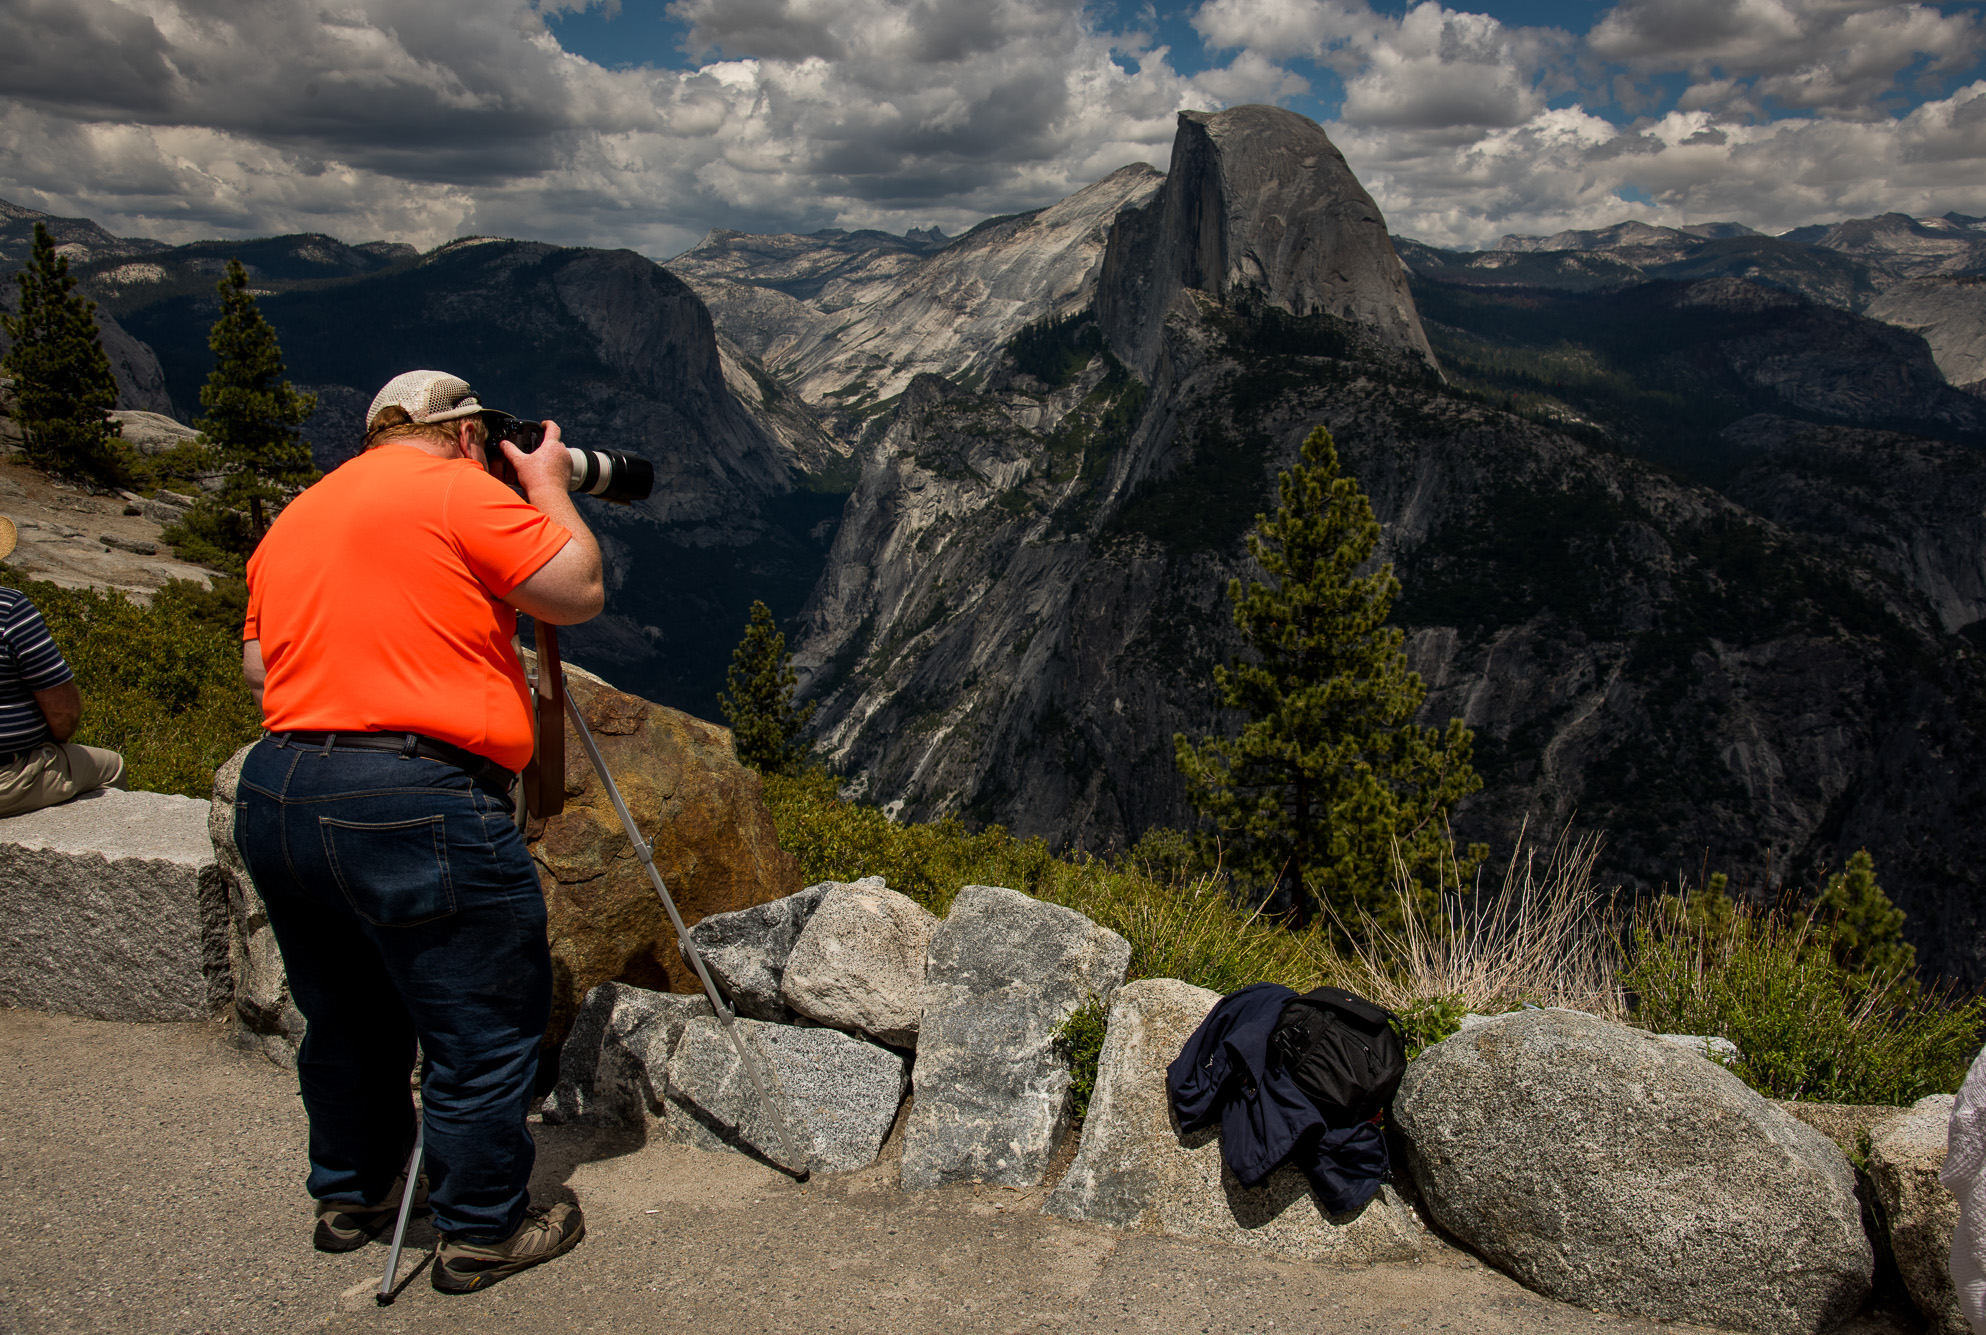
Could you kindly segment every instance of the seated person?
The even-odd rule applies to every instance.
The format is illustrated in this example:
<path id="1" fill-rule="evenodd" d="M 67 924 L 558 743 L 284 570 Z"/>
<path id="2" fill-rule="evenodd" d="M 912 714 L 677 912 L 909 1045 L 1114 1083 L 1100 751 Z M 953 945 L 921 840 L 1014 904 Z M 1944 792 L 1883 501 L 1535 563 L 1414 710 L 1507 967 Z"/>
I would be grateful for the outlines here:
<path id="1" fill-rule="evenodd" d="M 52 639 L 39 612 L 23 594 L 11 588 L 0 588 L 0 817 L 16 815 L 58 804 L 101 787 L 126 788 L 124 760 L 119 753 L 69 742 L 81 717 L 82 700 L 72 672 Z M 0 529 L 0 543 L 12 535 Z"/>

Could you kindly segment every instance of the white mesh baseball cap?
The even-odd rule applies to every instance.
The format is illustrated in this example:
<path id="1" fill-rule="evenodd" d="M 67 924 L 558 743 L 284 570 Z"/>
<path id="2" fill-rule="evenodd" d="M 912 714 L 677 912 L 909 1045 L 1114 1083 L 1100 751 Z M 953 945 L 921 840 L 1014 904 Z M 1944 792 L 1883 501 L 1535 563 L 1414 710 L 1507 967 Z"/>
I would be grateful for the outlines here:
<path id="1" fill-rule="evenodd" d="M 368 431 L 382 409 L 393 405 L 402 408 L 415 423 L 425 424 L 451 421 L 478 415 L 483 408 L 470 385 L 464 380 L 446 373 L 432 370 L 415 370 L 398 375 L 388 382 L 371 403 L 366 416 Z"/>

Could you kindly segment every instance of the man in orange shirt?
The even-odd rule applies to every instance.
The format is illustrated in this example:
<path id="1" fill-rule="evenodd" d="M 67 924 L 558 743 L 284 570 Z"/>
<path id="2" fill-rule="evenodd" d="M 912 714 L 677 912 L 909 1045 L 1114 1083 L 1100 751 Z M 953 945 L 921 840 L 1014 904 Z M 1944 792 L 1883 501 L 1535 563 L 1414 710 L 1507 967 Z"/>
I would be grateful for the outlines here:
<path id="1" fill-rule="evenodd" d="M 310 1126 L 310 1192 L 317 1200 L 314 1244 L 327 1252 L 360 1248 L 395 1218 L 416 1128 L 408 1077 L 419 1042 L 430 1202 L 443 1239 L 431 1280 L 443 1292 L 470 1292 L 576 1246 L 585 1228 L 575 1206 L 530 1207 L 527 1185 L 536 1152 L 526 1125 L 550 1003 L 551 977 L 543 893 L 513 816 L 512 782 L 533 751 L 531 698 L 513 643 L 518 611 L 555 625 L 592 618 L 604 604 L 601 553 L 568 494 L 569 456 L 553 423 L 533 454 L 499 443 L 526 496 L 523 500 L 491 474 L 482 405 L 463 380 L 420 370 L 391 380 L 368 409 L 365 451 L 301 494 L 277 518 L 250 561 L 243 667 L 269 733 L 246 757 L 237 796 L 236 839 L 284 956 L 292 998 L 308 1022 L 297 1065 Z"/>

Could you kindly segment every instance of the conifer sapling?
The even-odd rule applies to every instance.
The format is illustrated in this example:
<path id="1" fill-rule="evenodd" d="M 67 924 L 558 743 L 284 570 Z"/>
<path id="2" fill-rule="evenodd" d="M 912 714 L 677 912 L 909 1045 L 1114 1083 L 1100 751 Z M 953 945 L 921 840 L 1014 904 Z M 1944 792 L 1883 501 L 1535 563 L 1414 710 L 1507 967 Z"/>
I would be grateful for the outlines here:
<path id="1" fill-rule="evenodd" d="M 1835 958 L 1853 972 L 1886 977 L 1912 975 L 1916 964 L 1914 948 L 1903 939 L 1904 912 L 1894 906 L 1876 880 L 1871 856 L 1865 848 L 1854 853 L 1843 870 L 1828 878 L 1811 911 L 1815 921 L 1832 927 Z"/>
<path id="2" fill-rule="evenodd" d="M 284 376 L 285 368 L 276 335 L 249 292 L 247 272 L 238 260 L 230 260 L 226 275 L 218 285 L 222 309 L 210 332 L 209 345 L 217 359 L 199 398 L 205 414 L 197 423 L 213 466 L 224 475 L 219 504 L 250 512 L 250 547 L 267 528 L 267 506 L 278 506 L 317 478 L 308 441 L 302 440 L 300 428 L 316 409 L 316 395 L 298 392 Z"/>
<path id="3" fill-rule="evenodd" d="M 792 774 L 798 771 L 806 750 L 799 735 L 815 711 L 814 702 L 795 707 L 792 697 L 797 680 L 784 639 L 766 603 L 754 600 L 744 638 L 735 649 L 724 692 L 719 695 L 719 707 L 733 731 L 734 749 L 741 763 L 767 774 Z"/>

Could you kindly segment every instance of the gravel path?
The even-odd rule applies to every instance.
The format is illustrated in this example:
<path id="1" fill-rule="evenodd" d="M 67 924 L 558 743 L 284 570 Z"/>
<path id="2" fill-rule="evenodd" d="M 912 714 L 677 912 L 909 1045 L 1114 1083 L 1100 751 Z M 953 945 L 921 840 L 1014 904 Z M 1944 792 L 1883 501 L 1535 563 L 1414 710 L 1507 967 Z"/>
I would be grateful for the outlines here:
<path id="1" fill-rule="evenodd" d="M 30 1333 L 359 1332 L 754 1332 L 884 1332 L 1258 1335 L 1263 1332 L 1603 1332 L 1632 1335 L 1684 1329 L 1595 1315 L 1543 1299 L 1452 1250 L 1421 1264 L 1342 1269 L 1278 1262 L 1225 1246 L 1114 1232 L 1041 1215 L 1040 1192 L 961 1188 L 910 1194 L 895 1189 L 893 1163 L 799 1185 L 743 1157 L 542 1129 L 535 1195 L 582 1202 L 590 1234 L 574 1253 L 473 1296 L 444 1298 L 417 1269 L 433 1233 L 415 1225 L 397 1304 L 379 1309 L 371 1296 L 386 1255 L 383 1243 L 340 1257 L 313 1252 L 303 1180 L 306 1126 L 291 1074 L 227 1046 L 217 1025 L 136 1025 L 0 1009 L 0 1331 Z"/>

